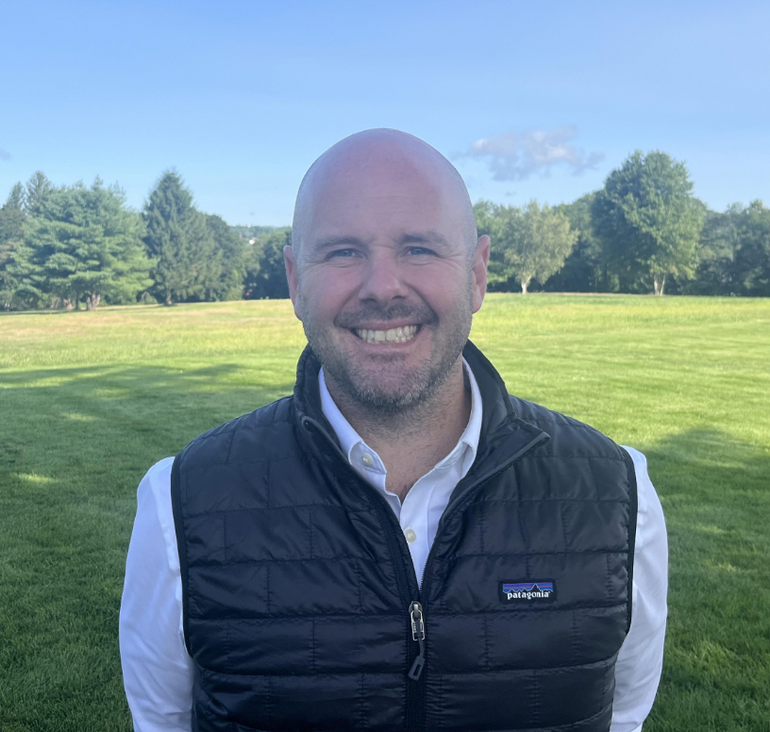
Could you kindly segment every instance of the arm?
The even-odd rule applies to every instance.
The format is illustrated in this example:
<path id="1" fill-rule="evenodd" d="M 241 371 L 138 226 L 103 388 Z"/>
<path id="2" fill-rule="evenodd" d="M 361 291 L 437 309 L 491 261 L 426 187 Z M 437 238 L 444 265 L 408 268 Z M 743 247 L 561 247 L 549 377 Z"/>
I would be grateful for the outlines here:
<path id="1" fill-rule="evenodd" d="M 173 459 L 169 457 L 152 466 L 139 485 L 137 512 L 127 558 L 125 582 L 120 613 L 120 649 L 126 695 L 133 718 L 135 732 L 191 732 L 193 664 L 185 648 L 182 629 L 181 581 L 170 494 L 170 476 Z"/>
<path id="2" fill-rule="evenodd" d="M 632 601 L 632 620 L 629 632 L 620 650 L 616 665 L 616 681 L 611 732 L 640 732 L 654 701 L 661 675 L 667 608 L 666 604 L 668 559 L 667 537 L 662 507 L 647 472 L 647 464 L 644 455 L 631 448 L 625 448 L 632 457 L 636 473 L 638 492 L 638 509 Z"/>

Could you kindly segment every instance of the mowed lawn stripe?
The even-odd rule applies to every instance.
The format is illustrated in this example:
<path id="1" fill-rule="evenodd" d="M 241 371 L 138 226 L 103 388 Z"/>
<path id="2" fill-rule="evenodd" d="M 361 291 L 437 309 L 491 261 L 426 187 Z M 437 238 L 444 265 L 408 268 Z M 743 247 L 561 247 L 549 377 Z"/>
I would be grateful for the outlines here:
<path id="1" fill-rule="evenodd" d="M 123 697 L 117 646 L 117 620 L 124 562 L 135 508 L 136 485 L 151 463 L 182 448 L 196 434 L 290 392 L 304 336 L 288 301 L 255 301 L 163 307 L 112 308 L 89 313 L 0 314 L 0 729 L 11 732 L 47 730 L 73 732 L 130 730 L 130 720 Z M 670 617 L 665 670 L 658 701 L 644 730 L 770 730 L 770 531 L 770 300 L 491 294 L 475 320 L 472 337 L 498 368 L 513 392 L 594 424 L 618 441 L 644 450 L 666 513 L 671 543 Z"/>

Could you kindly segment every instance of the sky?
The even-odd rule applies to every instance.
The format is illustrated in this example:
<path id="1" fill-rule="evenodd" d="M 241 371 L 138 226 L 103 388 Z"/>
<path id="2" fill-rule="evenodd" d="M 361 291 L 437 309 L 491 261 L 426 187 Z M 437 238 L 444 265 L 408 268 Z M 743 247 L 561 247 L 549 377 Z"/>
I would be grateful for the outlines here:
<path id="1" fill-rule="evenodd" d="M 289 225 L 297 188 L 306 169 L 325 149 L 349 134 L 372 127 L 392 127 L 418 135 L 449 158 L 465 178 L 472 200 L 486 199 L 508 205 L 523 205 L 533 198 L 554 205 L 601 188 L 608 174 L 634 151 L 661 150 L 687 165 L 696 195 L 714 210 L 759 199 L 770 205 L 770 2 L 758 2 L 549 2 L 424 0 L 373 2 L 230 0 L 211 1 L 29 0 L 0 6 L 0 203 L 15 184 L 41 169 L 54 184 L 92 183 L 97 176 L 124 189 L 129 206 L 140 210 L 164 170 L 179 171 L 201 211 L 221 215 L 230 225 Z"/>

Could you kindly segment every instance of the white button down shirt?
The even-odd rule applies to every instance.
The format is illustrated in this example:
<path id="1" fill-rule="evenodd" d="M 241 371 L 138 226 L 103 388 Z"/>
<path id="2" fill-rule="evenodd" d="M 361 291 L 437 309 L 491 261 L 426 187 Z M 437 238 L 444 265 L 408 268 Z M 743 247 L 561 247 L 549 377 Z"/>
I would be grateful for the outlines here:
<path id="1" fill-rule="evenodd" d="M 185 648 L 182 621 L 182 586 L 170 491 L 170 477 L 173 458 L 165 458 L 151 468 L 139 485 L 137 513 L 127 558 L 126 577 L 120 615 L 120 647 L 125 689 L 136 732 L 190 732 L 194 665 Z M 667 544 L 662 508 L 647 473 L 646 458 L 637 451 L 626 447 L 633 459 L 637 475 L 638 509 L 632 603 L 632 623 L 616 662 L 616 681 L 611 732 L 639 732 L 654 700 L 661 674 L 666 613 L 667 571 Z M 353 468 L 367 481 L 381 491 L 399 519 L 419 580 L 422 574 L 441 517 L 453 489 L 473 464 L 479 443 L 482 405 L 476 381 L 466 363 L 473 402 L 469 422 L 454 449 L 412 487 L 402 504 L 396 495 L 386 490 L 386 468 L 374 450 L 370 449 L 345 419 L 329 395 L 321 370 L 319 380 L 322 408 Z"/>
<path id="2" fill-rule="evenodd" d="M 367 445 L 342 415 L 327 389 L 322 368 L 319 373 L 319 383 L 322 411 L 336 432 L 342 450 L 352 467 L 369 483 L 382 493 L 398 519 L 409 548 L 420 586 L 427 558 L 438 528 L 438 524 L 455 486 L 469 471 L 475 459 L 481 433 L 481 398 L 476 381 L 466 364 L 471 389 L 472 403 L 469 421 L 453 450 L 412 486 L 402 503 L 397 495 L 386 489 L 387 470 L 376 452 Z"/>

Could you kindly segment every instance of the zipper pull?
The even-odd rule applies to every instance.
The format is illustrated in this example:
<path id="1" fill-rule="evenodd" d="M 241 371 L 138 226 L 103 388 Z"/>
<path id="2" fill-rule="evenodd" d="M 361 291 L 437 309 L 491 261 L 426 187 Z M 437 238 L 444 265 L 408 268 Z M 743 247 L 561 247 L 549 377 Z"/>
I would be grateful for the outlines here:
<path id="1" fill-rule="evenodd" d="M 419 680 L 425 663 L 424 652 L 424 643 L 426 635 L 423 608 L 419 602 L 413 601 L 410 605 L 409 612 L 412 635 L 412 639 L 419 644 L 419 655 L 415 658 L 407 676 L 414 681 Z"/>

